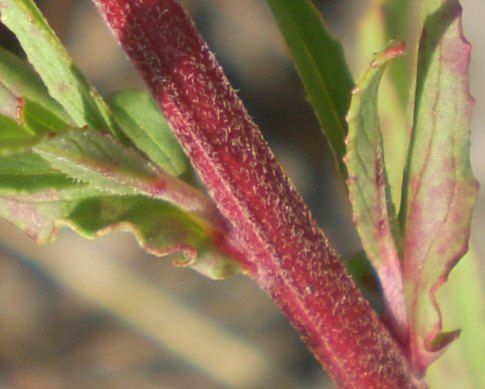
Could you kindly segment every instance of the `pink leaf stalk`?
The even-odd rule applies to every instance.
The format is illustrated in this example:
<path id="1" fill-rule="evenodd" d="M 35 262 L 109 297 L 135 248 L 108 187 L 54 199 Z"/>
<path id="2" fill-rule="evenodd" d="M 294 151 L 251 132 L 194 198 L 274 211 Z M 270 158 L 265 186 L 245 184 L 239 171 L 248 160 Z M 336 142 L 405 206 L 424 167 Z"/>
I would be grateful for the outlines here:
<path id="1" fill-rule="evenodd" d="M 94 0 L 100 11 L 141 74 L 169 121 L 174 131 L 222 214 L 232 226 L 230 239 L 244 254 L 250 264 L 249 272 L 262 288 L 268 292 L 298 330 L 316 357 L 339 386 L 345 388 L 417 388 L 423 385 L 411 372 L 407 359 L 350 278 L 304 203 L 271 153 L 258 128 L 252 121 L 205 43 L 196 30 L 189 16 L 176 0 Z"/>

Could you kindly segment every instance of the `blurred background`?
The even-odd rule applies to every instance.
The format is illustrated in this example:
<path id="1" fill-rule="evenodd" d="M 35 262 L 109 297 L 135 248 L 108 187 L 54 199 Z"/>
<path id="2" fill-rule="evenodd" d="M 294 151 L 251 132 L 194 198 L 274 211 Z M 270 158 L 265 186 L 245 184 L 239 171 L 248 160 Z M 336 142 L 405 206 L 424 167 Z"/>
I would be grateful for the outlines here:
<path id="1" fill-rule="evenodd" d="M 10 225 L 0 221 L 0 388 L 202 388 L 235 388 L 248 389 L 271 388 L 323 388 L 332 387 L 318 365 L 273 303 L 251 280 L 241 276 L 218 282 L 208 280 L 191 270 L 173 267 L 170 260 L 151 257 L 140 250 L 131 235 L 119 233 L 94 241 L 87 241 L 68 231 L 61 231 L 57 241 L 46 246 L 37 246 Z M 185 4 L 272 147 L 344 259 L 348 259 L 359 250 L 359 242 L 351 225 L 348 207 L 335 180 L 332 162 L 316 121 L 306 100 L 281 36 L 263 0 L 186 0 Z M 144 87 L 89 0 L 38 0 L 38 4 L 82 71 L 104 96 L 128 87 Z M 480 72 L 485 66 L 485 47 L 483 43 L 485 8 L 484 0 L 463 0 L 465 32 L 473 47 L 471 92 L 477 101 L 472 130 L 472 161 L 477 178 L 485 183 L 485 135 L 481 123 L 485 123 L 485 79 Z M 333 31 L 343 42 L 358 79 L 377 47 L 370 49 L 365 58 L 354 58 L 356 36 L 361 33 L 362 21 L 370 0 L 316 1 Z M 479 255 L 485 253 L 484 224 L 485 200 L 482 194 L 475 217 L 473 244 Z M 0 45 L 19 51 L 16 41 L 2 28 L 0 35 Z"/>

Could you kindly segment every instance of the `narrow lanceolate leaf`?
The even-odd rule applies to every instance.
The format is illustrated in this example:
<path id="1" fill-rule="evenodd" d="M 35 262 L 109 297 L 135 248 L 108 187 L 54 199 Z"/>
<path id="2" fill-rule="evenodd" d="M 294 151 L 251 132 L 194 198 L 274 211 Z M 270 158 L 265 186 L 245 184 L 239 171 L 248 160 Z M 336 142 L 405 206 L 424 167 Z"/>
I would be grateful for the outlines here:
<path id="1" fill-rule="evenodd" d="M 382 286 L 386 311 L 394 332 L 403 344 L 407 335 L 407 323 L 403 292 L 401 265 L 399 254 L 401 237 L 397 227 L 397 222 L 385 166 L 383 144 L 377 106 L 379 85 L 387 63 L 391 59 L 403 54 L 405 50 L 404 43 L 392 45 L 376 57 L 361 81 L 354 90 L 348 118 L 349 128 L 345 161 L 348 171 L 348 182 L 349 195 L 353 211 L 353 217 L 364 248 L 369 259 L 377 272 Z"/>
<path id="2" fill-rule="evenodd" d="M 419 47 L 413 128 L 403 194 L 402 223 L 405 234 L 404 249 L 404 277 L 407 309 L 410 320 L 410 338 L 415 367 L 422 371 L 439 355 L 445 346 L 458 336 L 457 332 L 442 333 L 441 315 L 436 300 L 436 291 L 446 280 L 451 269 L 468 249 L 471 212 L 476 200 L 478 185 L 472 173 L 469 161 L 469 124 L 473 101 L 469 94 L 468 68 L 470 59 L 470 46 L 463 36 L 461 21 L 461 8 L 457 1 L 431 0 L 424 2 L 425 18 Z"/>
<path id="3" fill-rule="evenodd" d="M 417 387 L 405 358 L 397 345 L 353 283 L 320 229 L 270 151 L 259 130 L 252 121 L 185 11 L 177 0 L 95 0 L 97 6 L 146 81 L 181 143 L 221 212 L 235 232 L 234 240 L 251 265 L 251 276 L 275 299 L 337 383 L 343 387 L 367 388 L 382 387 L 412 388 Z"/>
<path id="4" fill-rule="evenodd" d="M 53 169 L 49 163 L 36 154 L 24 153 L 0 157 L 0 216 L 15 225 L 40 244 L 55 239 L 59 227 L 66 225 L 87 238 L 95 238 L 117 230 L 129 231 L 133 233 L 142 247 L 151 254 L 162 256 L 172 253 L 182 253 L 182 260 L 176 262 L 183 266 L 189 266 L 211 278 L 219 279 L 224 278 L 237 271 L 245 271 L 237 252 L 227 243 L 216 217 L 209 221 L 196 212 L 188 212 L 169 202 L 130 193 L 112 194 L 86 182 L 81 182 Z"/>
<path id="5" fill-rule="evenodd" d="M 90 86 L 72 62 L 70 57 L 36 6 L 33 0 L 1 0 L 0 5 L 0 16 L 1 22 L 14 32 L 27 56 L 29 61 L 34 67 L 47 87 L 51 96 L 61 104 L 77 126 L 81 127 L 86 126 L 97 129 L 104 128 L 115 132 L 108 110 L 104 102 L 92 86 Z"/>
<path id="6" fill-rule="evenodd" d="M 169 174 L 178 176 L 184 173 L 187 168 L 187 160 L 179 144 L 175 138 L 167 122 L 153 98 L 147 91 L 137 90 L 124 90 L 113 95 L 107 100 L 110 106 L 114 115 L 114 119 L 127 137 L 132 140 L 135 145 L 149 157 L 149 159 Z"/>
<path id="7" fill-rule="evenodd" d="M 218 213 L 212 202 L 199 191 L 180 180 L 168 174 L 145 159 L 137 151 L 127 148 L 109 134 L 90 129 L 73 129 L 41 142 L 33 147 L 34 152 L 38 154 L 55 169 L 79 181 L 88 183 L 96 188 L 102 193 L 125 195 L 139 194 L 167 201 L 186 211 L 198 214 L 208 222 L 216 222 L 218 218 Z"/>
<path id="8" fill-rule="evenodd" d="M 311 0 L 266 0 L 287 42 L 297 70 L 302 81 L 309 101 L 313 108 L 333 152 L 338 169 L 342 178 L 346 178 L 346 170 L 342 161 L 345 154 L 345 138 L 347 134 L 347 124 L 345 119 L 350 103 L 350 95 L 354 84 L 346 62 L 341 44 L 332 36 L 318 11 Z"/>
<path id="9" fill-rule="evenodd" d="M 133 150 L 127 149 L 106 133 L 90 129 L 80 129 L 76 128 L 41 142 L 33 147 L 33 151 L 49 163 L 53 169 L 57 170 L 78 181 L 88 183 L 106 193 L 128 195 L 137 193 L 150 185 L 155 186 L 157 182 L 157 172 L 152 165 Z"/>

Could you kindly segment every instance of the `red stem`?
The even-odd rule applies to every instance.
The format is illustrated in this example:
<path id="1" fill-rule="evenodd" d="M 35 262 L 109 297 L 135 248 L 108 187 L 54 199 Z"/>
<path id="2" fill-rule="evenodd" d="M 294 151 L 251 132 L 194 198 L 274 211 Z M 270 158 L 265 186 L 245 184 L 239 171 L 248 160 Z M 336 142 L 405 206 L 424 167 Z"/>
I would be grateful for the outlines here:
<path id="1" fill-rule="evenodd" d="M 414 377 L 406 358 L 348 275 L 306 206 L 273 156 L 256 125 L 252 121 L 189 17 L 177 0 L 94 0 L 109 25 L 145 80 L 164 112 L 174 131 L 224 217 L 229 221 L 236 233 L 231 238 L 251 263 L 251 275 L 272 297 L 285 313 L 335 382 L 343 388 L 415 388 L 421 385 Z"/>

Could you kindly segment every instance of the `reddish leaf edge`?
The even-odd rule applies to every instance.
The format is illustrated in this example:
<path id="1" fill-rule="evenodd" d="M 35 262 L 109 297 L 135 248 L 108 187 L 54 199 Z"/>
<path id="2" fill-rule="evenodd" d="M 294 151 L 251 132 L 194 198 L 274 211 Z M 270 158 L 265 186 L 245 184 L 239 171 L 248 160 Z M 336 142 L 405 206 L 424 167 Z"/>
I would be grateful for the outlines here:
<path id="1" fill-rule="evenodd" d="M 232 226 L 231 243 L 240 250 L 254 267 L 251 276 L 268 292 L 298 330 L 317 358 L 338 385 L 347 388 L 424 388 L 421 378 L 414 374 L 404 354 L 350 278 L 321 230 L 317 226 L 308 209 L 276 161 L 256 126 L 252 121 L 189 17 L 177 0 L 93 0 L 104 18 L 146 82 L 221 213 Z"/>
<path id="2" fill-rule="evenodd" d="M 61 229 L 67 227 L 86 239 L 99 239 L 115 232 L 123 232 L 130 233 L 141 248 L 146 252 L 157 257 L 170 257 L 174 265 L 178 267 L 189 267 L 210 279 L 217 280 L 225 279 L 237 273 L 244 274 L 251 272 L 251 265 L 245 262 L 244 256 L 227 241 L 226 236 L 230 236 L 228 231 L 222 232 L 219 228 L 201 220 L 195 215 L 207 235 L 206 238 L 211 246 L 197 248 L 194 244 L 184 243 L 169 244 L 162 247 L 154 242 L 143 233 L 141 228 L 134 222 L 126 221 L 120 221 L 106 225 L 95 230 L 87 229 L 80 224 L 65 216 L 53 217 L 52 222 L 44 222 L 40 221 L 33 227 L 16 225 L 15 220 L 5 219 L 11 224 L 22 230 L 34 241 L 39 244 L 47 244 L 56 240 Z M 39 201 L 46 202 L 54 201 L 48 192 L 32 195 L 12 196 L 0 195 L 0 199 L 3 204 L 30 214 L 34 221 L 37 213 L 35 204 Z"/>

